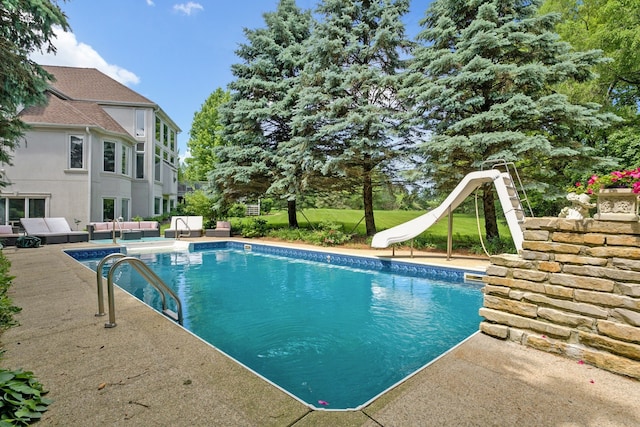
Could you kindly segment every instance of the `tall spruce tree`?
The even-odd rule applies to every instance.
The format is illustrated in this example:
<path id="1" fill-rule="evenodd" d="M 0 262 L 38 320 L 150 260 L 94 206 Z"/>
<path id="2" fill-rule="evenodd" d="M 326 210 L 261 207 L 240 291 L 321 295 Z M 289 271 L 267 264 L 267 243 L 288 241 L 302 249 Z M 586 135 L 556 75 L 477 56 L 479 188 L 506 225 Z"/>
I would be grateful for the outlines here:
<path id="1" fill-rule="evenodd" d="M 582 163 L 594 163 L 593 152 L 584 141 L 589 132 L 607 126 L 616 116 L 601 113 L 596 103 L 572 104 L 567 96 L 554 92 L 555 85 L 568 80 L 583 81 L 592 78 L 591 68 L 604 60 L 600 51 L 575 52 L 553 32 L 558 14 L 537 15 L 540 0 L 435 0 L 428 9 L 418 39 L 420 46 L 416 49 L 405 96 L 413 101 L 420 118 L 419 122 L 433 132 L 433 136 L 420 147 L 429 165 L 429 173 L 441 190 L 450 190 L 468 172 L 479 169 L 484 160 L 499 159 L 515 162 L 532 189 L 556 197 L 560 194 L 557 188 L 568 185 L 567 176 Z M 488 185 L 483 192 L 486 236 L 490 239 L 499 237 L 493 189 Z"/>
<path id="2" fill-rule="evenodd" d="M 403 140 L 395 137 L 395 131 L 400 123 L 400 109 L 396 95 L 401 83 L 403 64 L 401 57 L 402 50 L 408 46 L 401 17 L 408 12 L 409 0 L 323 0 L 316 12 L 324 18 L 314 27 L 308 50 L 309 61 L 302 76 L 300 98 L 294 120 L 297 138 L 294 143 L 306 176 L 314 185 L 352 190 L 359 187 L 362 192 L 367 235 L 376 233 L 373 209 L 373 186 L 376 173 L 380 173 L 402 154 Z M 319 179 L 318 173 L 329 179 Z"/>
<path id="3" fill-rule="evenodd" d="M 215 148 L 215 152 L 218 162 L 210 177 L 214 188 L 227 199 L 236 199 L 240 197 L 259 197 L 267 193 L 285 197 L 288 203 L 289 227 L 297 227 L 296 208 L 296 184 L 295 167 L 279 147 L 290 140 L 292 136 L 291 124 L 293 107 L 296 101 L 296 79 L 304 65 L 303 43 L 310 35 L 312 18 L 310 12 L 299 9 L 294 0 L 280 0 L 276 12 L 267 13 L 263 15 L 267 27 L 258 29 L 245 29 L 247 43 L 240 46 L 236 53 L 243 62 L 232 66 L 232 72 L 236 79 L 229 86 L 232 99 L 220 109 L 225 144 Z"/>

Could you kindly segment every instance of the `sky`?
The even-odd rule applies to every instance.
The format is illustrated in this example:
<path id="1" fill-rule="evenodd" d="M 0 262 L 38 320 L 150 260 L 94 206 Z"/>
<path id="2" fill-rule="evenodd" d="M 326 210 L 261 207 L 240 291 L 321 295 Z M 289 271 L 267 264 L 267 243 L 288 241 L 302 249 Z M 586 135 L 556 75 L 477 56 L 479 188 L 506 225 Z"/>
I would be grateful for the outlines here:
<path id="1" fill-rule="evenodd" d="M 181 129 L 177 139 L 181 157 L 188 155 L 187 143 L 194 114 L 199 111 L 209 95 L 218 88 L 227 89 L 227 85 L 234 79 L 231 73 L 231 65 L 242 61 L 234 54 L 239 45 L 247 42 L 242 29 L 265 28 L 263 13 L 276 11 L 278 0 L 207 0 L 193 1 L 171 0 L 68 0 L 57 2 L 66 16 L 71 29 L 68 33 L 58 29 L 53 43 L 57 50 L 56 56 L 35 53 L 31 58 L 43 65 L 54 65 L 95 68 L 158 104 Z M 428 6 L 430 0 L 413 0 L 410 13 L 404 19 L 407 35 L 412 38 L 419 32 L 419 22 Z M 319 0 L 295 0 L 301 9 L 314 10 Z"/>

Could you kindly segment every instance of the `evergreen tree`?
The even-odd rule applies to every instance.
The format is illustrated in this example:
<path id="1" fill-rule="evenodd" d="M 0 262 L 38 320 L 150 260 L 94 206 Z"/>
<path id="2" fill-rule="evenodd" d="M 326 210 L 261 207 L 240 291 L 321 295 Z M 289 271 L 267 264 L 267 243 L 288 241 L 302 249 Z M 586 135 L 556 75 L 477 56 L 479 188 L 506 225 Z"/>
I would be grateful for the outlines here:
<path id="1" fill-rule="evenodd" d="M 558 198 L 558 188 L 569 184 L 567 176 L 585 164 L 594 164 L 593 152 L 584 141 L 589 133 L 608 125 L 616 116 L 599 112 L 599 105 L 591 103 L 573 104 L 566 96 L 555 92 L 554 87 L 567 80 L 585 81 L 593 77 L 591 68 L 604 60 L 600 51 L 575 52 L 552 31 L 559 16 L 553 14 L 537 15 L 539 0 L 435 0 L 428 9 L 418 39 L 420 46 L 416 49 L 405 96 L 414 102 L 422 124 L 433 132 L 433 136 L 422 145 L 423 155 L 428 159 L 432 176 L 440 189 L 449 191 L 468 172 L 479 169 L 484 160 L 501 159 L 516 163 L 523 177 L 528 178 L 532 189 Z M 486 236 L 490 239 L 499 237 L 496 219 L 493 189 L 486 186 L 483 192 Z"/>
<path id="2" fill-rule="evenodd" d="M 296 5 L 294 0 L 280 0 L 276 12 L 263 14 L 267 28 L 244 30 L 248 43 L 241 45 L 236 53 L 244 62 L 232 65 L 232 72 L 236 79 L 228 86 L 231 90 L 231 100 L 220 110 L 226 145 L 216 147 L 215 154 L 219 162 L 210 177 L 214 186 L 227 200 L 243 197 L 257 197 L 269 193 L 286 198 L 288 202 L 289 227 L 297 227 L 296 208 L 297 181 L 295 164 L 291 164 L 287 155 L 280 147 L 292 138 L 291 124 L 293 107 L 296 101 L 296 79 L 304 64 L 303 42 L 309 37 L 312 19 L 310 12 L 303 12 Z"/>
<path id="3" fill-rule="evenodd" d="M 230 93 L 219 88 L 207 98 L 200 111 L 195 113 L 190 132 L 190 138 L 187 144 L 191 155 L 185 159 L 186 166 L 184 172 L 184 177 L 190 181 L 206 181 L 209 173 L 214 169 L 216 160 L 214 154 L 214 148 L 223 144 L 222 136 L 221 134 L 223 127 L 220 120 L 219 107 L 230 100 Z"/>
<path id="4" fill-rule="evenodd" d="M 317 11 L 324 19 L 315 26 L 308 48 L 309 60 L 301 79 L 301 92 L 294 119 L 296 139 L 292 148 L 292 156 L 298 155 L 297 164 L 302 164 L 307 184 L 315 188 L 361 189 L 362 193 L 367 235 L 373 235 L 376 231 L 373 209 L 374 174 L 384 172 L 402 154 L 404 141 L 395 136 L 401 117 L 396 95 L 401 83 L 403 63 L 401 57 L 402 49 L 408 46 L 401 17 L 408 12 L 409 0 L 323 0 Z"/>
<path id="5" fill-rule="evenodd" d="M 66 17 L 57 4 L 48 0 L 1 0 L 0 5 L 0 162 L 11 164 L 11 153 L 17 145 L 17 140 L 23 135 L 26 128 L 18 117 L 19 109 L 46 102 L 44 92 L 52 76 L 28 57 L 30 53 L 37 51 L 56 52 L 51 40 L 55 37 L 53 26 L 59 26 L 64 30 L 69 29 Z M 0 186 L 7 185 L 0 180 Z"/>

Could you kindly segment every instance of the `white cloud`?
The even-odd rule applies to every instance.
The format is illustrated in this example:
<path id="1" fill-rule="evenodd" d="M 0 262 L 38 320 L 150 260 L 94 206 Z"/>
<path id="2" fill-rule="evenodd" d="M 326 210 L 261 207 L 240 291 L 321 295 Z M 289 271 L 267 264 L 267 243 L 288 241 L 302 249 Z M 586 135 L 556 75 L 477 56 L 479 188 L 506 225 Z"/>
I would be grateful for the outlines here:
<path id="1" fill-rule="evenodd" d="M 189 1 L 191 2 L 186 3 L 176 4 L 173 7 L 174 11 L 180 12 L 185 14 L 189 16 L 199 10 L 204 10 L 203 6 L 201 4 L 194 2 Z"/>
<path id="2" fill-rule="evenodd" d="M 59 27 L 55 29 L 56 38 L 53 43 L 57 50 L 56 54 L 35 52 L 30 55 L 31 59 L 40 64 L 45 65 L 53 65 L 79 67 L 86 68 L 95 68 L 112 78 L 125 85 L 134 85 L 140 82 L 140 78 L 136 74 L 117 65 L 110 64 L 96 51 L 91 46 L 84 43 L 78 42 L 74 34 L 69 32 L 64 31 Z"/>
<path id="3" fill-rule="evenodd" d="M 156 4 L 152 1 L 154 0 L 146 0 L 147 5 L 149 6 L 153 6 Z"/>

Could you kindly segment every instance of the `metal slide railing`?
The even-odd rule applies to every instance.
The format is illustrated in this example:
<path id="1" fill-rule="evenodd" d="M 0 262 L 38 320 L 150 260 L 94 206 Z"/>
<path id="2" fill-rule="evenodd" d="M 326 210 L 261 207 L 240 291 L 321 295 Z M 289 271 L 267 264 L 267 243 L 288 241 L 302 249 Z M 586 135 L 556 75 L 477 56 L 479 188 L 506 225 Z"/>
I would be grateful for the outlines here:
<path id="1" fill-rule="evenodd" d="M 105 324 L 105 328 L 112 328 L 116 326 L 115 317 L 115 308 L 113 284 L 113 275 L 118 266 L 125 263 L 130 265 L 152 286 L 160 293 L 162 305 L 162 314 L 183 325 L 182 305 L 180 300 L 173 290 L 166 285 L 159 276 L 152 271 L 144 262 L 137 258 L 128 256 L 121 253 L 113 253 L 104 257 L 99 263 L 96 270 L 98 302 L 98 312 L 95 316 L 101 316 L 105 315 L 104 308 L 104 301 L 102 269 L 107 262 L 113 259 L 118 258 L 110 267 L 107 276 L 107 285 L 109 316 L 109 321 Z M 166 298 L 167 294 L 176 302 L 176 313 L 168 308 Z"/>
<path id="2" fill-rule="evenodd" d="M 500 170 L 501 166 L 509 176 L 510 182 L 505 179 L 505 183 L 510 191 L 511 197 L 515 199 L 518 203 L 513 202 L 514 208 L 519 204 L 521 212 L 523 217 L 526 216 L 534 217 L 533 211 L 530 204 L 523 184 L 514 162 L 508 162 L 503 159 L 497 159 L 493 160 L 487 160 L 482 163 L 481 170 L 490 169 L 495 169 Z M 524 208 L 526 206 L 528 213 L 527 213 Z"/>

